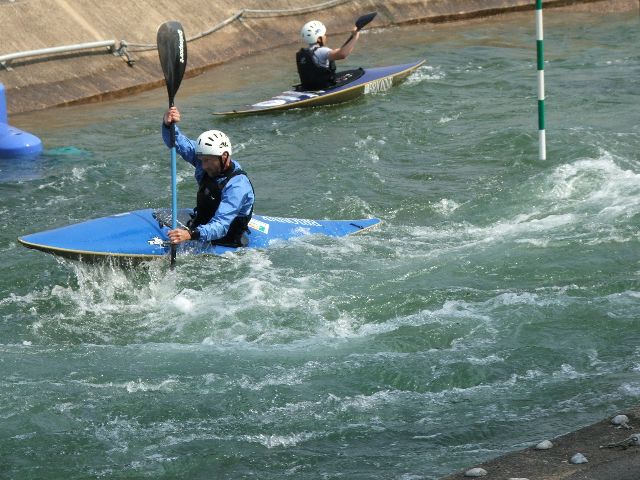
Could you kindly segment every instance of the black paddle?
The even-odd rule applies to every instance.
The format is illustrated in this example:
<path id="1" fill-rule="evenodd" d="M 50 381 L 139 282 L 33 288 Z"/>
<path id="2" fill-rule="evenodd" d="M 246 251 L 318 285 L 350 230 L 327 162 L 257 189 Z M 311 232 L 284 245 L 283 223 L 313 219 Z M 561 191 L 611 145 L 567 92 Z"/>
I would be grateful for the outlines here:
<path id="1" fill-rule="evenodd" d="M 186 68 L 187 56 L 187 46 L 184 31 L 180 23 L 176 21 L 169 21 L 159 27 L 157 33 L 157 47 L 161 65 L 166 83 L 170 108 L 174 106 L 174 99 L 183 77 Z M 172 198 L 172 229 L 177 229 L 177 224 L 176 152 L 175 143 L 175 126 L 172 121 L 171 128 L 171 176 Z M 174 268 L 176 257 L 176 245 L 172 243 L 170 247 L 170 267 Z"/>
<path id="2" fill-rule="evenodd" d="M 367 14 L 363 15 L 356 20 L 355 25 L 357 29 L 358 32 L 374 19 L 377 14 L 377 12 L 372 12 Z M 352 33 L 349 38 L 342 46 L 343 47 L 353 38 L 354 34 Z"/>

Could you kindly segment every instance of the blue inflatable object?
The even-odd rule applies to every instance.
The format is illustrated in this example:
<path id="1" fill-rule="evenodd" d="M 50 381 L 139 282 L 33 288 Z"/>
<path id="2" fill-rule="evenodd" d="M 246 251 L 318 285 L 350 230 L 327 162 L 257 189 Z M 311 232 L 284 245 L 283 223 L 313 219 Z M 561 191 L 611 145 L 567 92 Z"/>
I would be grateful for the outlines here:
<path id="1" fill-rule="evenodd" d="M 90 261 L 109 259 L 133 261 L 139 261 L 166 258 L 170 249 L 167 234 L 171 220 L 171 209 L 155 210 L 147 209 L 128 212 L 91 220 L 80 223 L 20 237 L 18 241 L 26 247 L 63 257 L 79 260 Z M 200 241 L 191 241 L 178 245 L 177 255 L 219 255 L 244 248 L 262 249 L 267 248 L 277 242 L 308 235 L 324 235 L 332 237 L 341 237 L 361 232 L 379 224 L 380 220 L 375 218 L 352 220 L 316 220 L 258 215 L 254 215 L 249 225 L 248 245 L 241 248 L 217 245 Z M 178 213 L 179 224 L 187 221 L 192 210 L 182 208 Z"/>
<path id="2" fill-rule="evenodd" d="M 11 158 L 25 156 L 34 156 L 42 153 L 42 143 L 39 138 L 27 132 L 23 131 L 8 124 L 7 108 L 6 104 L 5 89 L 4 85 L 0 83 L 0 158 Z"/>

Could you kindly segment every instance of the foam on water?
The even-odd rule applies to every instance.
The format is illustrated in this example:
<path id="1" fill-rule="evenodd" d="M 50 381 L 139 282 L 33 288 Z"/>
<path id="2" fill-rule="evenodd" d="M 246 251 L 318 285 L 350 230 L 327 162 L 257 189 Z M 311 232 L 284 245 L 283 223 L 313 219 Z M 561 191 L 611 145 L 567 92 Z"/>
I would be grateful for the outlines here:
<path id="1" fill-rule="evenodd" d="M 163 381 L 159 384 L 150 384 L 139 379 L 136 381 L 131 381 L 126 384 L 125 388 L 128 393 L 158 391 L 171 392 L 173 389 L 173 385 L 177 384 L 179 380 L 173 379 L 168 379 Z"/>
<path id="2" fill-rule="evenodd" d="M 247 341 L 272 342 L 303 334 L 304 330 L 299 323 L 306 314 L 321 315 L 320 301 L 308 297 L 308 291 L 320 277 L 305 276 L 290 278 L 289 269 L 270 268 L 269 257 L 260 252 L 237 256 L 231 262 L 220 259 L 210 259 L 197 269 L 201 271 L 195 276 L 169 273 L 164 265 L 159 262 L 149 265 L 146 269 L 130 272 L 107 265 L 88 265 L 66 262 L 61 263 L 73 273 L 68 285 L 56 285 L 22 297 L 14 295 L 1 300 L 6 304 L 28 303 L 39 319 L 33 323 L 33 332 L 39 335 L 60 335 L 67 331 L 75 336 L 99 338 L 103 341 L 116 341 L 114 335 L 124 339 L 128 334 L 138 338 L 173 335 L 186 341 L 203 341 L 207 343 L 243 338 Z M 47 311 L 51 302 L 57 303 L 68 313 L 48 315 Z M 238 275 L 233 281 L 215 278 L 221 274 L 225 277 Z M 72 318 L 84 318 L 79 324 Z M 120 333 L 113 330 L 117 323 Z"/>
<path id="3" fill-rule="evenodd" d="M 431 208 L 436 212 L 444 216 L 449 216 L 458 209 L 461 205 L 454 201 L 449 199 L 443 198 L 439 202 L 431 204 Z"/>
<path id="4" fill-rule="evenodd" d="M 520 211 L 502 207 L 505 218 L 498 218 L 487 224 L 454 223 L 461 206 L 455 199 L 444 199 L 431 207 L 438 213 L 451 218 L 452 222 L 436 226 L 416 227 L 410 230 L 400 227 L 404 233 L 413 236 L 411 248 L 403 247 L 400 241 L 398 246 L 404 254 L 413 257 L 430 257 L 462 250 L 474 251 L 503 242 L 525 243 L 545 249 L 557 243 L 585 239 L 591 245 L 612 242 L 624 243 L 637 240 L 639 236 L 637 229 L 629 229 L 629 220 L 640 213 L 640 175 L 629 169 L 620 166 L 624 161 L 604 151 L 601 157 L 593 159 L 584 159 L 560 165 L 548 173 L 536 175 L 520 188 L 515 189 L 513 198 L 501 199 L 507 205 L 517 205 Z M 526 202 L 514 202 L 515 197 L 526 198 Z M 471 205 L 466 201 L 464 206 L 467 210 Z M 428 248 L 415 248 L 421 244 Z"/>
<path id="5" fill-rule="evenodd" d="M 438 122 L 440 124 L 446 124 L 453 121 L 457 120 L 461 117 L 462 113 L 457 113 L 450 116 L 441 116 Z"/>
<path id="6" fill-rule="evenodd" d="M 583 159 L 557 167 L 549 178 L 552 185 L 549 193 L 551 197 L 561 200 L 567 200 L 589 207 L 600 207 L 599 213 L 607 213 L 611 208 L 615 212 L 623 211 L 629 208 L 636 208 L 640 202 L 637 197 L 640 189 L 638 182 L 640 175 L 632 170 L 622 167 L 621 164 L 626 163 L 624 159 L 616 157 L 605 150 L 601 150 L 600 157 L 592 159 Z"/>
<path id="7" fill-rule="evenodd" d="M 254 252 L 234 257 L 232 262 L 212 259 L 194 271 L 198 281 L 194 283 L 180 274 L 170 276 L 164 268 L 156 264 L 145 272 L 131 275 L 117 268 L 70 264 L 75 277 L 69 285 L 58 285 L 21 297 L 13 295 L 0 300 L 0 304 L 24 304 L 41 318 L 33 324 L 33 333 L 57 336 L 66 330 L 77 335 L 112 341 L 122 335 L 114 333 L 115 324 L 134 338 L 165 338 L 213 345 L 221 342 L 262 343 L 318 342 L 320 338 L 361 338 L 393 332 L 405 327 L 418 327 L 429 324 L 468 321 L 488 326 L 495 314 L 504 307 L 543 308 L 576 304 L 576 298 L 561 292 L 580 287 L 563 286 L 529 292 L 496 292 L 495 296 L 476 302 L 449 299 L 439 307 L 422 310 L 413 314 L 366 322 L 343 307 L 335 310 L 333 298 L 325 292 L 358 279 L 361 275 L 343 265 L 332 273 L 330 264 L 354 255 L 361 255 L 366 245 L 368 249 L 381 239 L 355 236 L 335 242 L 313 237 L 298 240 L 270 253 Z M 571 215 L 531 220 L 523 215 L 510 222 L 499 222 L 486 228 L 466 227 L 457 230 L 419 229 L 411 232 L 441 245 L 429 253 L 433 257 L 451 255 L 464 249 L 476 250 L 478 242 L 490 243 L 499 238 L 519 236 L 521 232 L 553 230 L 571 221 Z M 305 274 L 286 265 L 274 265 L 272 255 L 294 251 L 325 257 L 324 275 Z M 65 320 L 69 314 L 48 316 L 45 307 L 53 299 L 72 313 L 71 317 L 85 317 L 81 323 Z M 638 295 L 632 291 L 626 296 L 615 295 L 606 300 L 611 304 L 610 315 L 617 315 L 615 305 Z M 235 277 L 232 281 L 215 279 L 221 273 Z M 423 253 L 414 253 L 413 258 L 428 256 Z M 460 243 L 461 231 L 468 243 Z M 452 245 L 441 246 L 447 238 Z M 224 295 L 218 293 L 225 282 Z"/>
<path id="8" fill-rule="evenodd" d="M 241 439 L 251 442 L 256 442 L 270 449 L 280 447 L 290 447 L 295 446 L 313 439 L 319 438 L 321 436 L 327 436 L 314 432 L 304 432 L 300 433 L 294 433 L 286 435 L 267 435 L 263 434 L 243 436 Z"/>
<path id="9" fill-rule="evenodd" d="M 420 67 L 409 76 L 406 81 L 406 85 L 410 87 L 425 81 L 436 80 L 442 80 L 446 78 L 446 74 L 444 70 L 439 66 L 433 66 L 424 64 Z"/>

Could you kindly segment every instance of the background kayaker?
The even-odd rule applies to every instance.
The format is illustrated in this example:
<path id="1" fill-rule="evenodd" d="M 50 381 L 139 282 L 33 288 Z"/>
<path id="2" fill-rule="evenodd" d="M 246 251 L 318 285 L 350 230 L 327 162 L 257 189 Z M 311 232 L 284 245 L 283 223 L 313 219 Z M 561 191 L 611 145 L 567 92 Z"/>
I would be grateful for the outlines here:
<path id="1" fill-rule="evenodd" d="M 195 178 L 199 186 L 197 194 L 197 205 L 191 220 L 187 223 L 186 228 L 177 228 L 168 232 L 169 240 L 175 244 L 190 240 L 210 241 L 215 244 L 230 246 L 245 246 L 248 240 L 246 236 L 254 205 L 254 191 L 248 176 L 237 162 L 231 159 L 232 147 L 229 138 L 220 130 L 210 130 L 203 132 L 195 142 L 182 134 L 176 125 L 175 147 L 177 153 L 186 161 L 195 167 Z M 162 136 L 166 145 L 170 148 L 171 122 L 178 123 L 182 117 L 177 107 L 171 107 L 164 114 L 162 126 Z"/>
<path id="2" fill-rule="evenodd" d="M 301 84 L 300 90 L 319 90 L 328 88 L 336 84 L 336 60 L 346 59 L 353 49 L 359 37 L 359 30 L 354 26 L 350 40 L 340 48 L 332 49 L 326 46 L 327 38 L 325 25 L 319 21 L 313 20 L 303 26 L 300 33 L 303 41 L 309 46 L 299 50 L 296 55 L 296 62 Z"/>

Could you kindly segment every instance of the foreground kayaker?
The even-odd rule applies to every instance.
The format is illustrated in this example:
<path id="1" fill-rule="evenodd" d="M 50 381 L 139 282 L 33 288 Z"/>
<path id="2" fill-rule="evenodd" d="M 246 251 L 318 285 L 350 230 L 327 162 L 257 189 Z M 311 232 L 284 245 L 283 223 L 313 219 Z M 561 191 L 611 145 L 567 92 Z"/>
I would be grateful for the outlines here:
<path id="1" fill-rule="evenodd" d="M 169 239 L 174 244 L 192 240 L 210 241 L 214 244 L 237 247 L 247 245 L 246 231 L 253 212 L 254 194 L 252 185 L 246 173 L 237 162 L 231 159 L 232 149 L 230 139 L 220 130 L 210 130 L 203 132 L 195 142 L 182 134 L 176 124 L 176 133 L 175 144 L 177 153 L 186 161 L 195 167 L 195 178 L 199 186 L 197 194 L 197 205 L 191 220 L 187 223 L 186 228 L 177 228 L 168 232 Z M 181 118 L 179 110 L 175 107 L 171 107 L 164 114 L 161 134 L 166 145 L 170 147 L 170 124 L 179 122 Z"/>
<path id="2" fill-rule="evenodd" d="M 346 59 L 353 49 L 359 37 L 359 29 L 354 26 L 350 39 L 340 48 L 332 49 L 326 46 L 327 37 L 325 25 L 315 20 L 306 23 L 302 28 L 300 33 L 303 41 L 309 46 L 299 50 L 296 55 L 296 62 L 301 84 L 300 90 L 320 90 L 328 88 L 336 84 L 336 60 Z"/>

